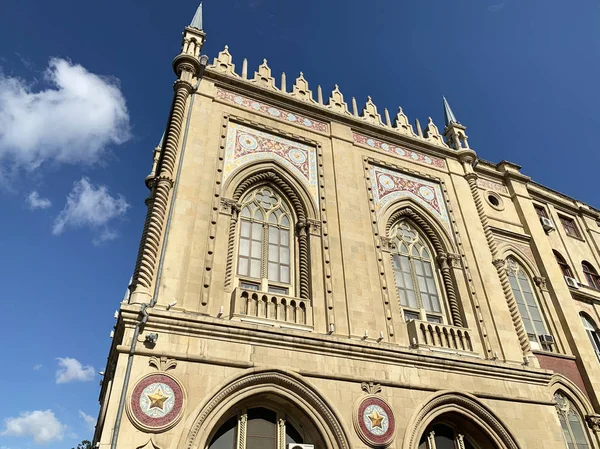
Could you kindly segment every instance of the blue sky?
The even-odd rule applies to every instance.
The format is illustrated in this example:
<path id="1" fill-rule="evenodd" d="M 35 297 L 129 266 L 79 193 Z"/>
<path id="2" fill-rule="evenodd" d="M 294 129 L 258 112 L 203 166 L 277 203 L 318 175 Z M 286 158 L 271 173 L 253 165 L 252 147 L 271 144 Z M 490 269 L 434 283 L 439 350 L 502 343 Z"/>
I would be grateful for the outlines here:
<path id="1" fill-rule="evenodd" d="M 0 375 L 4 387 L 0 419 L 0 449 L 69 448 L 93 434 L 83 414 L 96 418 L 100 376 L 109 348 L 113 316 L 132 272 L 144 218 L 147 191 L 142 181 L 151 167 L 151 154 L 164 128 L 172 95 L 172 59 L 179 50 L 181 32 L 197 7 L 193 0 L 105 0 L 101 2 L 22 0 L 4 3 L 0 26 L 0 199 L 3 218 L 0 225 L 4 353 L 6 363 Z M 327 96 L 336 82 L 348 100 L 355 95 L 360 109 L 369 94 L 382 112 L 385 106 L 393 114 L 400 105 L 409 117 L 425 123 L 429 115 L 443 128 L 442 94 L 448 98 L 459 120 L 466 125 L 471 145 L 482 158 L 496 162 L 506 158 L 523 166 L 523 172 L 540 182 L 599 208 L 596 183 L 600 94 L 600 5 L 597 1 L 521 0 L 401 1 L 365 0 L 205 0 L 206 52 L 212 59 L 227 43 L 237 65 L 247 56 L 251 72 L 266 57 L 277 78 L 283 70 L 291 81 L 302 71 L 315 92 L 319 83 Z"/>

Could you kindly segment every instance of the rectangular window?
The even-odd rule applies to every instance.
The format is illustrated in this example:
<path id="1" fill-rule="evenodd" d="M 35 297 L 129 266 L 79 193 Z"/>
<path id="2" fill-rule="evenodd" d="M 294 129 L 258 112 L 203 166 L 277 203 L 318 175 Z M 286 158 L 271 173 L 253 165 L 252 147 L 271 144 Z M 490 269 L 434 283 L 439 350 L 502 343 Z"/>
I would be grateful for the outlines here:
<path id="1" fill-rule="evenodd" d="M 538 217 L 549 218 L 545 207 L 537 205 L 534 205 L 535 210 L 538 216 Z"/>
<path id="2" fill-rule="evenodd" d="M 401 305 L 407 307 L 418 309 L 418 305 L 412 278 L 410 266 L 410 262 L 407 256 L 399 255 L 394 255 L 393 260 L 394 269 L 396 281 L 396 284 Z"/>
<path id="3" fill-rule="evenodd" d="M 406 323 L 407 322 L 413 320 L 419 320 L 419 313 L 410 311 L 404 311 L 404 315 Z"/>
<path id="4" fill-rule="evenodd" d="M 257 291 L 260 289 L 260 285 L 259 284 L 241 281 L 240 283 L 240 287 L 249 290 L 253 290 Z"/>
<path id="5" fill-rule="evenodd" d="M 559 215 L 559 218 L 564 229 L 567 234 L 567 235 L 578 238 L 581 238 L 581 236 L 574 220 L 574 219 L 567 217 Z"/>
<path id="6" fill-rule="evenodd" d="M 268 288 L 268 292 L 271 293 L 279 294 L 288 295 L 289 291 L 289 289 L 287 288 L 277 286 L 269 285 Z"/>
<path id="7" fill-rule="evenodd" d="M 241 226 L 238 262 L 238 274 L 255 278 L 261 278 L 262 241 L 262 226 L 258 223 L 251 223 L 245 220 L 241 220 Z"/>

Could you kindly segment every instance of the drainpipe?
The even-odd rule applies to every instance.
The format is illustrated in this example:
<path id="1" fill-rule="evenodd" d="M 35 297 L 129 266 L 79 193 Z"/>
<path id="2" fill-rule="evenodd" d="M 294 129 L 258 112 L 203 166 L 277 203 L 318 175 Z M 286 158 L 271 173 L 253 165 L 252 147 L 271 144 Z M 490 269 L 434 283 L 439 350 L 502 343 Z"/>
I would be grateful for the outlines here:
<path id="1" fill-rule="evenodd" d="M 143 303 L 140 311 L 142 318 L 136 325 L 128 357 L 128 360 L 121 394 L 111 442 L 111 449 L 116 449 L 122 417 L 126 399 L 136 345 L 141 329 L 148 320 L 148 309 L 154 307 L 158 298 L 158 294 L 169 230 L 174 208 L 173 207 L 178 188 L 179 178 L 184 157 L 191 116 L 196 93 L 208 62 L 208 58 L 205 54 L 200 57 L 200 69 L 197 82 L 193 89 L 186 121 L 186 126 L 183 138 L 181 154 L 178 166 L 178 170 L 170 205 L 169 213 L 167 219 L 165 235 L 161 249 L 161 253 L 158 266 L 157 275 L 157 280 L 153 296 L 149 304 Z"/>

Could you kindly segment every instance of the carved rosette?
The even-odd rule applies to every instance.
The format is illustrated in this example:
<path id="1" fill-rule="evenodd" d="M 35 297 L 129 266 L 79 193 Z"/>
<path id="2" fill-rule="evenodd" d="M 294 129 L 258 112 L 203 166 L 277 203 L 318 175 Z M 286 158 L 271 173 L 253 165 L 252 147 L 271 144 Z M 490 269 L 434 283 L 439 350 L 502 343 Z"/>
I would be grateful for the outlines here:
<path id="1" fill-rule="evenodd" d="M 145 375 L 135 383 L 128 396 L 127 405 L 127 414 L 132 423 L 138 428 L 143 431 L 157 433 L 166 431 L 176 425 L 182 417 L 186 400 L 186 393 L 181 383 L 173 376 L 164 372 L 159 372 Z"/>

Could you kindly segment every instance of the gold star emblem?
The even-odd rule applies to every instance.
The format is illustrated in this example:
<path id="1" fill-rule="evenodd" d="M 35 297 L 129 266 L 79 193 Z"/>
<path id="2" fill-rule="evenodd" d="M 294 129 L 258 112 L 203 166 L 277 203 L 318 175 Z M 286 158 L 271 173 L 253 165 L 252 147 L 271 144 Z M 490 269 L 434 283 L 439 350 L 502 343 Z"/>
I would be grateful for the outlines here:
<path id="1" fill-rule="evenodd" d="M 381 415 L 376 411 L 378 410 L 374 410 L 372 414 L 367 416 L 371 421 L 372 427 L 378 427 L 383 429 L 382 422 L 383 421 L 385 417 Z"/>
<path id="2" fill-rule="evenodd" d="M 163 406 L 165 401 L 170 398 L 169 397 L 169 396 L 164 395 L 160 387 L 156 390 L 156 392 L 152 394 L 147 394 L 147 396 L 151 403 L 149 408 L 155 408 L 155 407 L 160 409 L 163 410 Z"/>

